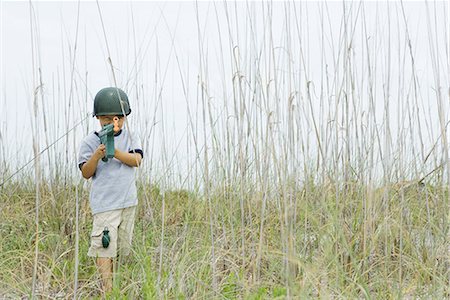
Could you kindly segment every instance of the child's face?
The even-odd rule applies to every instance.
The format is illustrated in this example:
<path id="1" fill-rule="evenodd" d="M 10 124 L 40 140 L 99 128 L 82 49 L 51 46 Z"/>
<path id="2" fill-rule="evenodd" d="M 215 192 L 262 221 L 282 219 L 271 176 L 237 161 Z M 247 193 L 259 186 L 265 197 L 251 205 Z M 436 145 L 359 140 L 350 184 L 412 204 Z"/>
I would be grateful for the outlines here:
<path id="1" fill-rule="evenodd" d="M 125 119 L 125 118 L 126 117 L 117 115 L 118 116 L 97 116 L 97 118 L 99 121 L 102 127 L 109 124 L 114 124 L 115 122 L 115 118 L 117 118 L 117 122 L 118 130 L 116 132 L 122 129 Z"/>

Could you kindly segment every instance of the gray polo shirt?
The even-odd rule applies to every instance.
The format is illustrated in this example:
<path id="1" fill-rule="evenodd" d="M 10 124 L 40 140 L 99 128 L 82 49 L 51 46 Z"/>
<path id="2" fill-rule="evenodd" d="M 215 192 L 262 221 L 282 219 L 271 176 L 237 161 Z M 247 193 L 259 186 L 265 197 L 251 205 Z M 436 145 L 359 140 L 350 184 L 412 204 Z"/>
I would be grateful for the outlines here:
<path id="1" fill-rule="evenodd" d="M 93 214 L 137 205 L 137 195 L 135 179 L 135 168 L 128 166 L 115 158 L 111 158 L 107 162 L 99 161 L 96 171 L 92 178 L 92 185 L 90 193 L 90 205 Z M 133 133 L 130 140 L 130 134 L 126 129 L 122 129 L 114 138 L 115 148 L 130 153 L 134 151 L 141 154 L 143 157 L 143 152 L 139 141 Z M 92 132 L 82 140 L 79 153 L 78 162 L 79 169 L 91 157 L 100 144 L 100 139 L 96 132 Z"/>

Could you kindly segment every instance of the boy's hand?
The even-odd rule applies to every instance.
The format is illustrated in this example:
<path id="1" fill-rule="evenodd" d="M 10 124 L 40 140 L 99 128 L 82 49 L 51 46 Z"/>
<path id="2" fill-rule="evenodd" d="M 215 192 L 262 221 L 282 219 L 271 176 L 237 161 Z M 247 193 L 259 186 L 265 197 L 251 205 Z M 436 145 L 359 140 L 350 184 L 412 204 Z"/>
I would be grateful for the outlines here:
<path id="1" fill-rule="evenodd" d="M 97 161 L 103 158 L 106 154 L 106 146 L 104 144 L 100 144 L 97 148 L 93 155 Z"/>
<path id="2" fill-rule="evenodd" d="M 99 160 L 103 158 L 105 156 L 106 152 L 106 148 L 104 144 L 100 144 L 94 152 L 93 154 L 87 162 L 83 164 L 81 168 L 82 174 L 83 177 L 87 179 L 91 178 L 95 173 Z"/>

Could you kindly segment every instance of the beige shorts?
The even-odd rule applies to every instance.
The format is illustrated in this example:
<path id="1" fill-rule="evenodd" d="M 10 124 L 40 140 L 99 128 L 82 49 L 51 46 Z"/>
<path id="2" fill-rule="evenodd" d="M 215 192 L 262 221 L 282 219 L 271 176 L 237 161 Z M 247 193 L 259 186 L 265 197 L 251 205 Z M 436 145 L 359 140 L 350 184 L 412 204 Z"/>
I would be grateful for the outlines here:
<path id="1" fill-rule="evenodd" d="M 114 258 L 119 254 L 125 256 L 129 255 L 131 248 L 131 244 L 134 226 L 136 206 L 114 210 L 100 213 L 93 215 L 93 227 L 91 237 L 91 243 L 88 252 L 88 256 L 93 257 L 109 257 Z M 108 248 L 103 247 L 102 242 L 103 232 L 106 227 L 109 231 L 110 241 Z"/>

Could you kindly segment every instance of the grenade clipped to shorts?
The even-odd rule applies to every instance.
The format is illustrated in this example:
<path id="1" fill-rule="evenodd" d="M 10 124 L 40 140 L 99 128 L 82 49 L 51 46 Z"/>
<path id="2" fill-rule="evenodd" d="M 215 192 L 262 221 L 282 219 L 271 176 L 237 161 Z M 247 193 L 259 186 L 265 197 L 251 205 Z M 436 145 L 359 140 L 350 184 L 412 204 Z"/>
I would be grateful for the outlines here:
<path id="1" fill-rule="evenodd" d="M 135 218 L 136 206 L 98 213 L 93 215 L 93 222 L 90 246 L 88 252 L 88 256 L 96 258 L 100 257 L 116 258 L 120 253 L 123 257 L 129 255 L 131 250 L 131 243 Z"/>
<path id="2" fill-rule="evenodd" d="M 110 240 L 111 240 L 109 235 L 109 231 L 107 227 L 105 227 L 103 231 L 102 242 L 103 249 L 104 248 L 108 248 L 109 244 L 110 244 Z"/>

